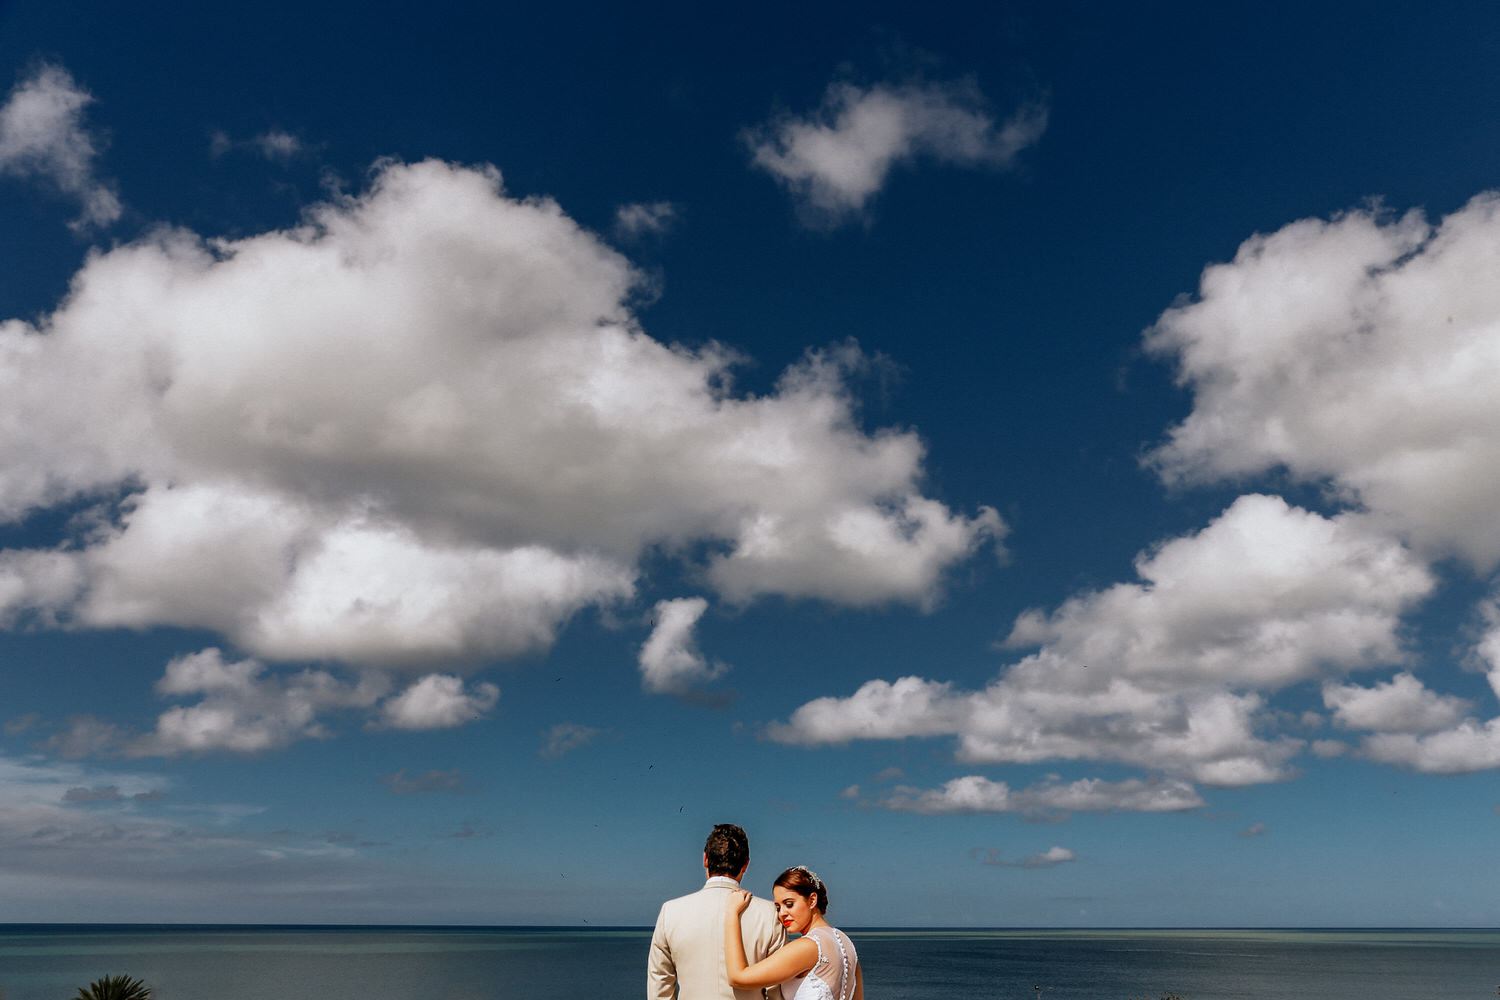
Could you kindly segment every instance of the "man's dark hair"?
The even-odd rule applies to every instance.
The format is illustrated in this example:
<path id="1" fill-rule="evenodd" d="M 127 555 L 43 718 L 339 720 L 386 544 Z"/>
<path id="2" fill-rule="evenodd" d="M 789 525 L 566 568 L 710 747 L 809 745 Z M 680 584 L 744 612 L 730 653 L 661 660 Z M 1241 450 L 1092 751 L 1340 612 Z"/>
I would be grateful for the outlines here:
<path id="1" fill-rule="evenodd" d="M 708 837 L 704 849 L 707 871 L 710 876 L 723 875 L 738 877 L 748 863 L 749 857 L 748 838 L 741 827 L 731 824 L 717 824 Z"/>

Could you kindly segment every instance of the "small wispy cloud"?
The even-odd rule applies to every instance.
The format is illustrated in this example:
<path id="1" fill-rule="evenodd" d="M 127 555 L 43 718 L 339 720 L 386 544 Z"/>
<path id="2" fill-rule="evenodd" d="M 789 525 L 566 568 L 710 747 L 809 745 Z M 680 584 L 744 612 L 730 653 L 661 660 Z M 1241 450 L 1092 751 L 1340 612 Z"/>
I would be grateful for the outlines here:
<path id="1" fill-rule="evenodd" d="M 1009 167 L 1021 151 L 1037 142 L 1047 126 L 1048 109 L 1044 103 L 1026 104 L 1002 122 L 995 118 L 978 88 L 970 80 L 941 83 L 878 84 L 865 88 L 842 82 L 830 85 L 819 108 L 805 116 L 784 115 L 743 135 L 755 166 L 769 173 L 797 198 L 805 221 L 815 226 L 833 226 L 857 217 L 885 184 L 892 168 L 920 160 L 967 166 Z"/>
<path id="2" fill-rule="evenodd" d="M 195 703 L 173 706 L 159 716 L 154 732 L 128 742 L 124 749 L 129 756 L 172 755 L 221 751 L 256 752 L 283 747 L 299 740 L 329 736 L 321 717 L 325 712 L 369 708 L 386 692 L 387 678 L 372 672 L 350 680 L 319 669 L 286 674 L 271 672 L 257 659 L 229 660 L 216 646 L 172 659 L 156 686 L 159 694 L 169 697 L 198 697 Z"/>
<path id="3" fill-rule="evenodd" d="M 658 693 L 683 694 L 697 686 L 722 676 L 728 669 L 727 665 L 707 660 L 699 650 L 693 633 L 698 622 L 708 607 L 708 601 L 700 597 L 661 600 L 655 605 L 653 630 L 639 653 L 639 663 L 643 686 L 646 690 Z"/>
<path id="4" fill-rule="evenodd" d="M 677 220 L 679 210 L 673 203 L 664 201 L 649 203 L 634 203 L 620 206 L 615 213 L 615 232 L 618 237 L 629 239 L 647 235 L 659 235 L 668 231 Z"/>
<path id="5" fill-rule="evenodd" d="M 392 678 L 387 672 L 369 670 L 350 675 L 327 670 L 274 671 L 257 659 L 231 659 L 213 647 L 172 659 L 155 688 L 161 696 L 185 700 L 161 712 L 151 732 L 132 731 L 91 715 L 70 716 L 64 728 L 39 745 L 63 758 L 124 756 L 132 758 L 212 753 L 255 753 L 279 749 L 303 740 L 331 738 L 330 719 L 339 714 L 364 714 L 370 729 L 424 730 L 456 727 L 480 719 L 498 702 L 499 688 L 485 681 L 467 685 L 457 676 L 431 673 L 392 695 Z"/>
<path id="6" fill-rule="evenodd" d="M 446 674 L 431 674 L 414 683 L 404 691 L 384 703 L 381 724 L 389 728 L 419 730 L 456 727 L 478 719 L 494 707 L 499 697 L 499 688 L 492 683 L 480 682 L 467 691 L 460 677 Z"/>
<path id="7" fill-rule="evenodd" d="M 272 129 L 256 137 L 253 142 L 262 154 L 268 159 L 279 160 L 291 159 L 305 150 L 305 143 L 295 135 L 279 129 Z"/>
<path id="8" fill-rule="evenodd" d="M 158 789 L 152 789 L 128 794 L 121 791 L 117 784 L 90 787 L 80 786 L 69 788 L 62 797 L 62 802 L 73 804 L 135 802 L 143 802 L 160 801 L 166 797 L 166 793 Z"/>
<path id="9" fill-rule="evenodd" d="M 76 230 L 109 225 L 122 215 L 122 205 L 111 184 L 96 176 L 95 163 L 100 149 L 97 139 L 83 124 L 84 109 L 94 100 L 64 68 L 46 64 L 12 90 L 0 111 L 0 174 L 45 181 L 81 203 L 83 213 L 70 225 Z"/>
<path id="10" fill-rule="evenodd" d="M 11 736 L 19 735 L 37 726 L 41 721 L 41 714 L 33 712 L 20 715 L 6 720 L 3 727 L 5 734 Z"/>
<path id="11" fill-rule="evenodd" d="M 1256 822 L 1246 829 L 1239 832 L 1238 836 L 1242 838 L 1253 838 L 1263 836 L 1267 834 L 1267 829 L 1264 823 L 1260 822 Z"/>
<path id="12" fill-rule="evenodd" d="M 66 760 L 74 760 L 91 757 L 115 756 L 121 754 L 130 737 L 120 727 L 90 714 L 76 714 L 68 717 L 62 730 L 49 736 L 38 744 L 41 748 Z"/>
<path id="13" fill-rule="evenodd" d="M 447 836 L 452 839 L 467 839 L 488 837 L 493 835 L 492 829 L 476 821 L 463 821 L 459 827 Z"/>
<path id="14" fill-rule="evenodd" d="M 458 790 L 462 784 L 460 769 L 442 770 L 433 769 L 414 774 L 409 773 L 407 769 L 403 768 L 393 773 L 380 776 L 379 781 L 395 795 L 409 795 Z"/>
<path id="15" fill-rule="evenodd" d="M 1203 800 L 1191 784 L 1173 779 L 1128 779 L 1117 783 L 1088 778 L 1066 783 L 1049 780 L 1021 789 L 975 774 L 949 780 L 939 788 L 926 790 L 900 785 L 876 804 L 887 809 L 924 815 L 1008 813 L 1036 816 L 1073 812 L 1172 812 L 1192 810 L 1203 806 Z"/>
<path id="16" fill-rule="evenodd" d="M 970 855 L 985 866 L 1008 867 L 1027 869 L 1041 869 L 1054 867 L 1075 861 L 1076 857 L 1075 851 L 1059 846 L 1054 846 L 1046 851 L 1015 861 L 1005 860 L 1002 850 L 995 848 L 974 849 Z"/>
<path id="17" fill-rule="evenodd" d="M 313 147 L 302 138 L 288 131 L 278 128 L 273 128 L 246 139 L 236 139 L 223 130 L 214 130 L 209 137 L 209 151 L 211 156 L 216 159 L 234 152 L 243 151 L 276 163 L 286 163 L 308 153 Z"/>
<path id="18" fill-rule="evenodd" d="M 585 746 L 601 734 L 604 730 L 575 723 L 560 723 L 549 728 L 543 735 L 543 745 L 539 753 L 544 758 L 555 759 L 572 750 Z"/>

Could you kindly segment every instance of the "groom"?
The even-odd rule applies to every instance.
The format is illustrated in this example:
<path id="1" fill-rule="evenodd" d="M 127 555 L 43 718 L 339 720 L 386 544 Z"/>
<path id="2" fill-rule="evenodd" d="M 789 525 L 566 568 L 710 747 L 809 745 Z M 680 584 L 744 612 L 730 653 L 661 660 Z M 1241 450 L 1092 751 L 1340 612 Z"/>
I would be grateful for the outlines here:
<path id="1" fill-rule="evenodd" d="M 647 1000 L 672 1000 L 674 991 L 679 1000 L 758 1000 L 762 991 L 730 989 L 724 957 L 724 918 L 727 893 L 738 888 L 749 861 L 748 839 L 742 828 L 731 824 L 715 825 L 705 844 L 703 862 L 708 881 L 700 891 L 667 901 L 661 908 L 652 938 L 648 963 Z M 786 934 L 769 900 L 756 897 L 740 917 L 747 958 L 752 965 L 786 943 Z M 769 992 L 770 1000 L 777 1000 L 780 991 L 773 987 Z"/>

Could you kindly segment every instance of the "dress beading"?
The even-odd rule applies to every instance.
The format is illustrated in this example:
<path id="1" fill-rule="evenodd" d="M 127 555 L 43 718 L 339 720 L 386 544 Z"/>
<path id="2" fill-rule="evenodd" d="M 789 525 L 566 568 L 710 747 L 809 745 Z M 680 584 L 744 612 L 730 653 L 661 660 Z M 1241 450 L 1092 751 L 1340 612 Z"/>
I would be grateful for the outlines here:
<path id="1" fill-rule="evenodd" d="M 792 980 L 782 984 L 783 1000 L 852 1000 L 855 982 L 850 955 L 854 952 L 853 945 L 842 932 L 832 927 L 820 927 L 807 933 L 817 948 L 818 962 L 800 981 Z M 839 962 L 836 967 L 824 949 L 824 931 L 828 932 L 839 953 Z"/>

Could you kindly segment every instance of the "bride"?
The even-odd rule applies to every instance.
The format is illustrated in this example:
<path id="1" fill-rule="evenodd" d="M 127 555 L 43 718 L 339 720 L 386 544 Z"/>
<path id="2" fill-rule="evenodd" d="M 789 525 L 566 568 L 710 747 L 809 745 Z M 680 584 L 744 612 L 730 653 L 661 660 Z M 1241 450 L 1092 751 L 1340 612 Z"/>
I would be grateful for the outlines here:
<path id="1" fill-rule="evenodd" d="M 748 906 L 752 894 L 741 889 L 729 893 L 725 921 L 725 954 L 729 985 L 741 989 L 781 986 L 783 1000 L 863 1000 L 862 976 L 855 949 L 847 935 L 830 925 L 824 917 L 828 903 L 827 886 L 806 866 L 797 866 L 782 873 L 773 884 L 772 898 L 779 919 L 790 932 L 801 935 L 755 965 L 747 966 L 739 917 Z"/>

